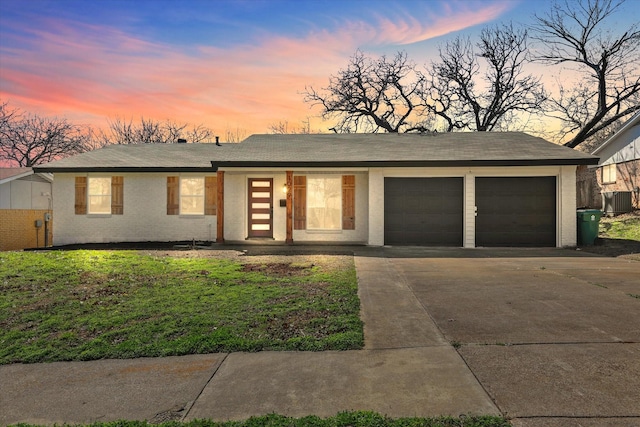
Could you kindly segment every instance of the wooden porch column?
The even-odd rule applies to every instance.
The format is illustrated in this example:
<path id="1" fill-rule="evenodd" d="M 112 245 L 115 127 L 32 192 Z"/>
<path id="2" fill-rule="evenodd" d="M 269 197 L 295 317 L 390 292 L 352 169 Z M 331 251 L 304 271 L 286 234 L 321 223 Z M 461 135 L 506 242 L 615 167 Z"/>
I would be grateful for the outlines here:
<path id="1" fill-rule="evenodd" d="M 217 226 L 216 239 L 216 243 L 224 243 L 224 171 L 217 171 L 217 187 L 216 208 Z"/>
<path id="2" fill-rule="evenodd" d="M 293 244 L 293 171 L 286 171 L 286 186 L 287 190 L 286 197 L 286 244 Z"/>

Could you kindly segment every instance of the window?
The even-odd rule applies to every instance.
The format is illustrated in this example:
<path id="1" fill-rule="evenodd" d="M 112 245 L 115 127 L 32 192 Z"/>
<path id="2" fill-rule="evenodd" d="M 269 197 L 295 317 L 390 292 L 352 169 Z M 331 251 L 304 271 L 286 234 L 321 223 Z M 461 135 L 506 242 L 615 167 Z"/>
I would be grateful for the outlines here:
<path id="1" fill-rule="evenodd" d="M 355 176 L 351 175 L 335 176 L 336 175 L 314 176 L 294 175 L 293 180 L 293 229 L 298 230 L 355 230 Z"/>
<path id="2" fill-rule="evenodd" d="M 75 176 L 75 213 L 79 215 L 90 214 L 100 214 L 123 215 L 123 196 L 124 180 L 122 176 L 102 177 L 97 177 Z"/>
<path id="3" fill-rule="evenodd" d="M 89 177 L 88 182 L 88 214 L 111 214 L 111 177 Z"/>
<path id="4" fill-rule="evenodd" d="M 167 176 L 167 215 L 216 215 L 217 203 L 217 179 L 215 176 L 199 177 L 189 177 Z"/>
<path id="5" fill-rule="evenodd" d="M 204 177 L 190 178 L 183 178 L 180 179 L 180 214 L 185 215 L 204 215 L 205 195 L 205 188 Z"/>
<path id="6" fill-rule="evenodd" d="M 615 183 L 616 181 L 617 164 L 610 164 L 602 167 L 602 183 Z"/>
<path id="7" fill-rule="evenodd" d="M 342 227 L 341 203 L 342 195 L 342 181 L 341 176 L 307 176 L 307 230 L 340 230 Z"/>

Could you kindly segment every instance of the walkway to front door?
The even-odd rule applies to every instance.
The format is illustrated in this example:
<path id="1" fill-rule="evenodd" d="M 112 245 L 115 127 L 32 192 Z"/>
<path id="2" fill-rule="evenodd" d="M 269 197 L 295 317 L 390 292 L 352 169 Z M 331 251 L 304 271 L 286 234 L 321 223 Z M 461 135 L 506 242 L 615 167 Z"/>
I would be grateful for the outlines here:
<path id="1" fill-rule="evenodd" d="M 260 237 L 265 238 L 273 238 L 273 178 L 249 178 L 248 182 L 249 190 L 248 192 L 249 196 L 248 204 L 249 208 L 248 215 L 248 238 Z"/>

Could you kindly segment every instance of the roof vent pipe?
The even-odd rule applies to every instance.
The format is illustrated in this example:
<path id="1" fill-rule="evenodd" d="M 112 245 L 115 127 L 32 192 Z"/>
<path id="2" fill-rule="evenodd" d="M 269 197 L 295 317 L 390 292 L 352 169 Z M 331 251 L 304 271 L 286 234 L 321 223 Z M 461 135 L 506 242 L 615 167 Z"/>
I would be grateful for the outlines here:
<path id="1" fill-rule="evenodd" d="M 219 137 L 220 136 L 216 136 L 215 139 L 215 144 L 218 146 L 220 146 Z"/>

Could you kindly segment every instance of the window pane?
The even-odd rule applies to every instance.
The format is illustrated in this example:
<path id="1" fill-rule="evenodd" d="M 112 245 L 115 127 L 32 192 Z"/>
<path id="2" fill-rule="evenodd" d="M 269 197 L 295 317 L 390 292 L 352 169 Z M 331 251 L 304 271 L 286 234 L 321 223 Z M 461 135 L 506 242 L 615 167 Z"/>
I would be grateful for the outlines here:
<path id="1" fill-rule="evenodd" d="M 341 177 L 308 177 L 307 182 L 307 229 L 322 229 L 326 230 L 341 229 Z"/>
<path id="2" fill-rule="evenodd" d="M 611 164 L 603 167 L 602 172 L 602 179 L 603 183 L 611 183 L 615 182 L 617 177 L 616 178 L 617 165 L 615 164 Z"/>
<path id="3" fill-rule="evenodd" d="M 192 214 L 204 215 L 204 198 L 197 196 L 181 196 L 181 206 L 180 204 L 181 214 L 191 215 Z"/>
<path id="4" fill-rule="evenodd" d="M 199 178 L 181 178 L 180 183 L 181 185 L 180 190 L 180 194 L 184 196 L 195 195 L 204 195 L 204 177 Z"/>
<path id="5" fill-rule="evenodd" d="M 204 215 L 205 193 L 205 181 L 204 177 L 195 177 L 191 178 L 180 178 L 180 214 L 185 215 Z"/>
<path id="6" fill-rule="evenodd" d="M 89 198 L 89 213 L 98 214 L 111 214 L 111 199 L 110 195 L 104 196 L 100 196 L 90 195 Z"/>
<path id="7" fill-rule="evenodd" d="M 111 214 L 111 177 L 89 177 L 88 182 L 88 213 L 93 214 Z"/>
<path id="8" fill-rule="evenodd" d="M 107 177 L 98 178 L 94 178 L 90 177 L 89 180 L 89 195 L 111 195 L 111 178 Z"/>

